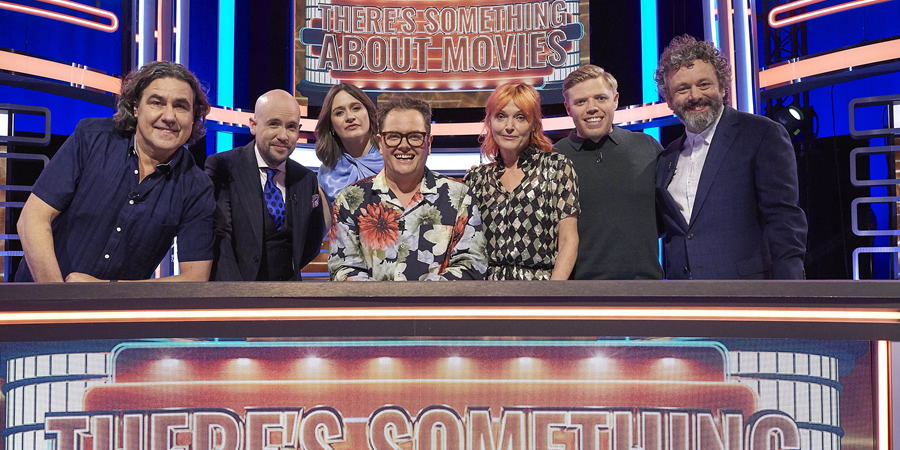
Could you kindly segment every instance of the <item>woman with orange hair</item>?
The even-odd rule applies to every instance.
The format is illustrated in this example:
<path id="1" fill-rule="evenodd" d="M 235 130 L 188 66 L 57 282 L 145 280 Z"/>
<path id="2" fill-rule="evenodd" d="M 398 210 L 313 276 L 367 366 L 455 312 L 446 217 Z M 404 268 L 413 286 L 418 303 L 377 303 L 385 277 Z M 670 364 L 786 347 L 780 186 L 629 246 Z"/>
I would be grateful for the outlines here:
<path id="1" fill-rule="evenodd" d="M 466 174 L 465 181 L 477 202 L 482 218 L 489 261 L 487 280 L 567 280 L 572 270 L 578 250 L 577 217 L 580 210 L 578 199 L 577 178 L 571 162 L 564 156 L 552 151 L 552 144 L 543 132 L 539 93 L 531 86 L 523 83 L 506 83 L 496 88 L 487 101 L 481 150 L 488 163 L 475 168 Z"/>

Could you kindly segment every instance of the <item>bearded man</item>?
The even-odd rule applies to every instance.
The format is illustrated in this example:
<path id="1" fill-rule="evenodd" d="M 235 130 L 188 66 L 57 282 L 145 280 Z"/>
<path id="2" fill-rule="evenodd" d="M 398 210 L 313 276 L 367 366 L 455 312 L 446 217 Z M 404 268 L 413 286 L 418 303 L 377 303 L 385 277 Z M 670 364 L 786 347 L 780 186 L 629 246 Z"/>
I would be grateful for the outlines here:
<path id="1" fill-rule="evenodd" d="M 731 71 L 727 60 L 713 44 L 686 35 L 675 38 L 662 54 L 654 77 L 660 94 L 685 126 L 686 133 L 666 147 L 658 162 L 656 183 L 659 209 L 665 232 L 665 270 L 667 279 L 804 279 L 803 264 L 806 246 L 807 222 L 804 211 L 798 206 L 798 188 L 796 160 L 789 136 L 783 126 L 764 117 L 740 112 L 725 104 L 731 82 Z"/>

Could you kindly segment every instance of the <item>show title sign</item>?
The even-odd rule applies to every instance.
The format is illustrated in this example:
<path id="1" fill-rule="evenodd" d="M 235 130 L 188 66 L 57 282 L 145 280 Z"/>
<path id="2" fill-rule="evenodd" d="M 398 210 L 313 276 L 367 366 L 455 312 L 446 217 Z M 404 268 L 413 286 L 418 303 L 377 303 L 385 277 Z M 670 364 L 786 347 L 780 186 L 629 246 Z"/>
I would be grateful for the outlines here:
<path id="1" fill-rule="evenodd" d="M 304 343 L 123 343 L 110 354 L 110 380 L 86 390 L 80 410 L 47 414 L 43 434 L 60 450 L 629 450 L 747 450 L 800 448 L 800 432 L 793 418 L 782 412 L 761 408 L 753 388 L 728 377 L 728 351 L 716 343 L 633 342 L 628 341 L 578 342 L 344 341 Z"/>
<path id="2" fill-rule="evenodd" d="M 329 72 L 334 79 L 350 81 L 365 89 L 397 89 L 486 88 L 496 85 L 500 75 L 508 79 L 522 79 L 539 84 L 557 68 L 564 66 L 575 41 L 584 36 L 582 26 L 567 9 L 567 1 L 561 0 L 459 6 L 458 2 L 440 1 L 398 7 L 395 2 L 349 2 L 344 0 L 316 5 L 317 16 L 308 21 L 309 26 L 301 30 L 301 40 L 316 61 L 312 67 L 307 61 L 307 69 Z"/>
<path id="3" fill-rule="evenodd" d="M 498 421 L 487 407 L 468 407 L 463 414 L 445 405 L 431 405 L 413 416 L 401 406 L 386 405 L 369 414 L 364 426 L 349 428 L 339 410 L 329 407 L 246 410 L 244 418 L 228 410 L 214 409 L 127 411 L 120 414 L 102 413 L 48 416 L 45 425 L 46 438 L 56 441 L 55 450 L 189 450 L 301 449 L 312 450 L 351 449 L 392 450 L 551 450 L 558 449 L 587 450 L 604 449 L 627 450 L 639 448 L 645 450 L 725 450 L 800 449 L 800 436 L 796 422 L 780 411 L 761 411 L 746 419 L 741 411 L 722 412 L 715 415 L 708 410 L 637 408 L 503 408 Z"/>

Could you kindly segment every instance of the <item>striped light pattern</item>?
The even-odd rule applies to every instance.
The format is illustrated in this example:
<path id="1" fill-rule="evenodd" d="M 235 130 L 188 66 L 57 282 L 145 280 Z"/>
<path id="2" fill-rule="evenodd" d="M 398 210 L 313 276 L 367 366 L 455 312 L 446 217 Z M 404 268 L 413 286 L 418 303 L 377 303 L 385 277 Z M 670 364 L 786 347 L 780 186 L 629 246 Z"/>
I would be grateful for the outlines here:
<path id="1" fill-rule="evenodd" d="M 841 449 L 840 400 L 841 385 L 839 381 L 838 360 L 832 357 L 812 354 L 787 352 L 751 351 L 731 351 L 731 365 L 733 378 L 750 387 L 759 395 L 759 408 L 781 411 L 793 418 L 800 430 L 801 449 L 818 450 L 837 450 Z"/>
<path id="2" fill-rule="evenodd" d="M 108 353 L 64 353 L 59 354 L 28 356 L 11 359 L 7 362 L 4 392 L 6 400 L 5 450 L 41 450 L 50 448 L 50 441 L 44 439 L 43 426 L 45 415 L 50 412 L 82 411 L 85 393 L 90 387 L 104 384 L 109 376 Z"/>

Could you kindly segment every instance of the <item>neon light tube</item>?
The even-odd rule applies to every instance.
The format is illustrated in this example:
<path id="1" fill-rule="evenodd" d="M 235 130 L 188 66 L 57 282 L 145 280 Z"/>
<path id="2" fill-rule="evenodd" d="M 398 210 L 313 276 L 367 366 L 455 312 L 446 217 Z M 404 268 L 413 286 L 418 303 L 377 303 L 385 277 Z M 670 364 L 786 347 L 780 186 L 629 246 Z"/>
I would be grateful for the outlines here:
<path id="1" fill-rule="evenodd" d="M 100 17 L 109 20 L 109 25 L 95 21 L 38 8 L 0 1 L 0 9 L 3 9 L 46 18 L 63 22 L 87 28 L 111 33 L 118 29 L 119 23 L 117 16 L 109 11 L 66 0 L 36 0 L 38 1 Z"/>
<path id="2" fill-rule="evenodd" d="M 801 12 L 794 16 L 780 20 L 775 16 L 812 5 L 826 0 L 799 0 L 784 5 L 778 6 L 772 9 L 768 17 L 769 25 L 774 28 L 779 28 L 801 22 L 836 13 L 885 2 L 891 0 L 855 0 L 813 11 Z"/>

